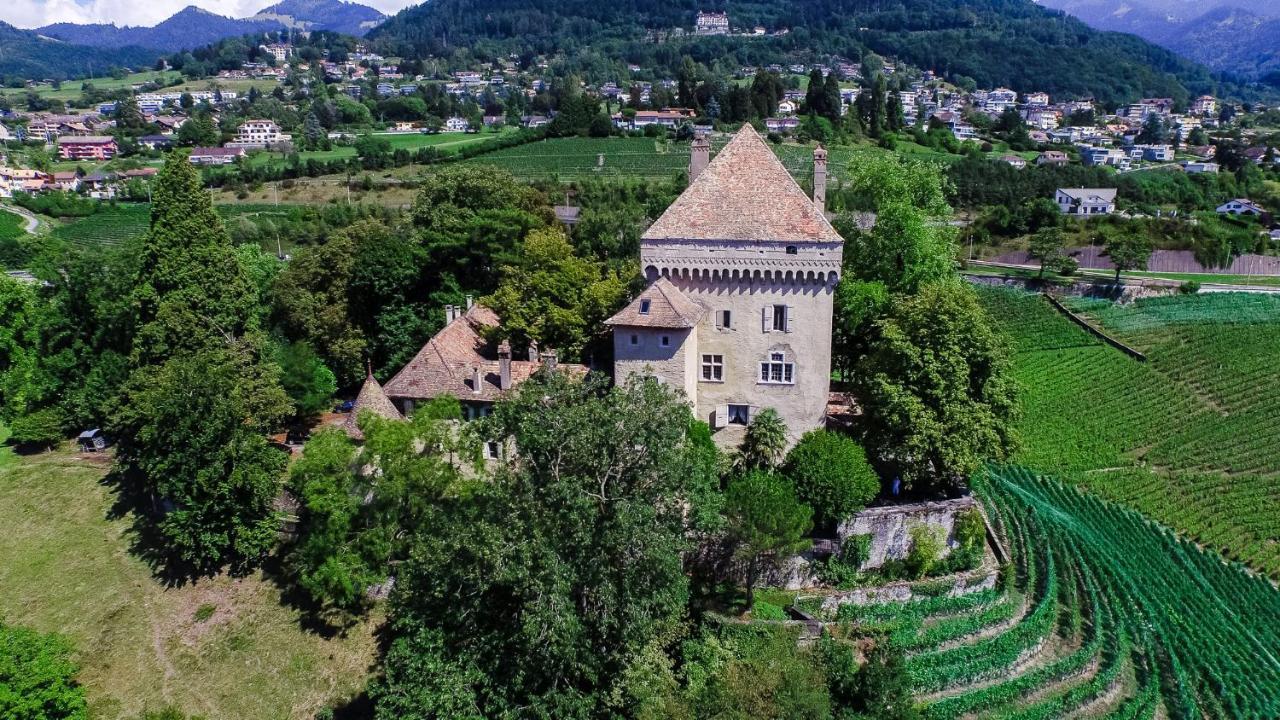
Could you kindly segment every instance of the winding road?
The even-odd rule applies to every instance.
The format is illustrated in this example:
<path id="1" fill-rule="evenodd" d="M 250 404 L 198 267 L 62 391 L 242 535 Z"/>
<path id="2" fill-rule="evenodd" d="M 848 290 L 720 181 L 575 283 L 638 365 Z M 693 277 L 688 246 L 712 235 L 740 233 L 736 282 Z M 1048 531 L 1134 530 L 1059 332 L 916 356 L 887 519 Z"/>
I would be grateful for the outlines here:
<path id="1" fill-rule="evenodd" d="M 39 225 L 39 221 L 37 217 L 24 209 L 8 205 L 0 205 L 0 210 L 16 214 L 24 218 L 26 222 L 24 230 L 30 234 L 36 234 Z"/>

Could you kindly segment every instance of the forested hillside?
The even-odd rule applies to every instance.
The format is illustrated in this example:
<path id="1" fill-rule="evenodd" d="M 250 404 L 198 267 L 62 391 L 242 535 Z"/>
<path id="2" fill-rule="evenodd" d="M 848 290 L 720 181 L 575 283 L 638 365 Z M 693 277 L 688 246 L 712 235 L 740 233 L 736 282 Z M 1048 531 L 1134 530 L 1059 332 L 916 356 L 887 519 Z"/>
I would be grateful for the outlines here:
<path id="1" fill-rule="evenodd" d="M 69 44 L 40 37 L 34 32 L 19 29 L 0 21 L 0 77 L 43 78 L 73 78 L 104 74 L 112 67 L 150 67 L 158 57 L 157 52 L 134 47 L 114 49 L 102 49 Z"/>
<path id="2" fill-rule="evenodd" d="M 1183 96 L 1210 90 L 1214 84 L 1207 69 L 1135 37 L 1093 30 L 1082 22 L 1025 0 L 808 0 L 797 2 L 728 0 L 721 5 L 735 27 L 790 31 L 766 37 L 701 37 L 646 43 L 647 30 L 691 29 L 696 12 L 713 8 L 688 0 L 660 3 L 623 2 L 597 3 L 586 0 L 436 0 L 403 11 L 370 34 L 389 51 L 413 55 L 446 55 L 462 47 L 489 58 L 515 52 L 523 55 L 564 53 L 572 58 L 576 49 L 589 45 L 593 51 L 577 61 L 584 65 L 606 61 L 648 64 L 675 70 L 684 54 L 706 64 L 756 64 L 839 55 L 856 59 L 869 50 L 982 87 L 1007 86 L 1019 90 L 1044 90 L 1056 95 L 1093 96 L 1110 104 L 1145 96 Z"/>

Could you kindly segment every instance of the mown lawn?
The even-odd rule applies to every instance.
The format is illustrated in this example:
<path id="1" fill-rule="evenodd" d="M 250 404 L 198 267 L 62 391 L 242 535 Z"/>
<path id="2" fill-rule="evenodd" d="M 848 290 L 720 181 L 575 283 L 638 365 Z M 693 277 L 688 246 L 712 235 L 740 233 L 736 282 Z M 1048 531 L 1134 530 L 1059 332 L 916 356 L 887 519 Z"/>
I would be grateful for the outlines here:
<path id="1" fill-rule="evenodd" d="M 128 519 L 109 519 L 113 494 L 102 484 L 108 458 L 64 451 L 17 457 L 10 448 L 0 447 L 0 615 L 9 623 L 65 634 L 76 646 L 82 669 L 78 680 L 85 686 L 93 718 L 131 718 L 142 711 L 171 705 L 209 720 L 311 718 L 318 709 L 360 693 L 375 655 L 371 624 L 354 628 L 345 638 L 327 639 L 300 629 L 298 613 L 281 604 L 279 589 L 260 575 L 239 579 L 220 577 L 169 589 L 155 580 L 147 566 L 129 552 Z"/>

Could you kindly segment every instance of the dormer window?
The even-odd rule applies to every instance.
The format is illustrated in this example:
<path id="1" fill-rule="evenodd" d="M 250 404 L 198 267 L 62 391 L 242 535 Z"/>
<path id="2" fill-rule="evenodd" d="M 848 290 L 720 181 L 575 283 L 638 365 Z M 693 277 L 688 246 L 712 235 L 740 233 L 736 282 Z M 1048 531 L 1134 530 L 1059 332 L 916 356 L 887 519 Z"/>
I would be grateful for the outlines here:
<path id="1" fill-rule="evenodd" d="M 647 315 L 650 313 L 651 303 L 650 299 L 642 299 L 640 305 L 639 311 L 641 315 Z"/>

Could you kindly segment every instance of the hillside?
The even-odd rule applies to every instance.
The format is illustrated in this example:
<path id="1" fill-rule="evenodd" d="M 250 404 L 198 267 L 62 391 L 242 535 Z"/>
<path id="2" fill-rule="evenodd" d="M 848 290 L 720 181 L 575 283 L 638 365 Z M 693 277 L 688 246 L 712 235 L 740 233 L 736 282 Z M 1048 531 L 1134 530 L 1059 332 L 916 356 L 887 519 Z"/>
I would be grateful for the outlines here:
<path id="1" fill-rule="evenodd" d="M 1092 96 L 1111 104 L 1144 96 L 1184 96 L 1213 89 L 1209 70 L 1135 37 L 1095 31 L 1082 22 L 1024 0 L 806 0 L 798 3 L 728 0 L 723 5 L 733 26 L 789 32 L 766 38 L 685 38 L 663 44 L 645 43 L 645 31 L 692 27 L 696 10 L 707 7 L 688 0 L 657 4 L 635 2 L 597 3 L 586 0 L 437 0 L 404 10 L 370 33 L 389 53 L 443 56 L 462 46 L 484 55 L 568 52 L 587 44 L 613 61 L 644 62 L 673 70 L 685 53 L 704 63 L 755 64 L 838 55 L 857 57 L 866 49 L 962 80 L 968 78 L 981 87 L 1007 86 L 1017 90 L 1044 90 L 1060 96 Z"/>
<path id="2" fill-rule="evenodd" d="M 149 68 L 159 56 L 154 51 L 136 47 L 114 48 L 98 48 L 78 45 L 42 37 L 33 31 L 21 30 L 0 21 L 0 76 L 15 76 L 21 78 L 56 78 L 63 79 L 105 74 L 110 69 L 116 67 Z"/>
<path id="3" fill-rule="evenodd" d="M 284 0 L 256 13 L 250 20 L 267 20 L 280 22 L 288 27 L 306 30 L 323 30 L 359 36 L 363 35 L 386 19 L 385 15 L 371 7 L 341 0 Z"/>
<path id="4" fill-rule="evenodd" d="M 277 21 L 263 20 L 244 20 L 228 18 L 193 6 L 189 6 L 154 27 L 118 27 L 112 24 L 79 25 L 70 23 L 61 23 L 39 28 L 40 34 L 67 42 L 103 48 L 134 46 L 172 52 L 206 45 L 222 38 L 282 29 L 283 25 Z"/>
<path id="5" fill-rule="evenodd" d="M 1280 6 L 1267 0 L 1213 0 L 1203 3 L 1193 3 L 1174 0 L 1041 0 L 1043 5 L 1064 11 L 1099 29 L 1134 34 L 1215 69 L 1239 74 L 1246 77 L 1256 77 L 1280 69 Z"/>
<path id="6" fill-rule="evenodd" d="M 203 46 L 224 38 L 287 29 L 332 31 L 361 36 L 386 17 L 373 8 L 340 0 L 285 0 L 263 9 L 251 17 L 240 19 L 222 16 L 194 6 L 187 7 L 155 26 L 117 26 L 113 24 L 80 25 L 71 23 L 60 23 L 38 28 L 37 33 L 66 42 L 105 48 L 136 46 L 171 52 Z"/>

